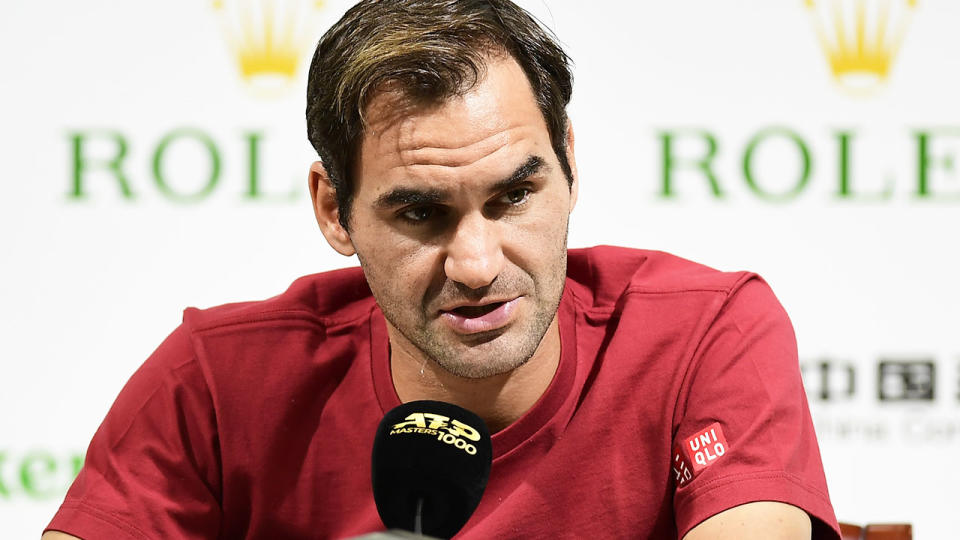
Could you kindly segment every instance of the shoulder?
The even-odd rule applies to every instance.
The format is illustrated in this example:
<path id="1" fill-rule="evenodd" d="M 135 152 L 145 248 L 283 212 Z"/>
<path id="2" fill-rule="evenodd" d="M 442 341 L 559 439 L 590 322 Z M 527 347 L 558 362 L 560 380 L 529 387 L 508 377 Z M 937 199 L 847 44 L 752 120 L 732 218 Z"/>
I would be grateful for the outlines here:
<path id="1" fill-rule="evenodd" d="M 725 272 L 663 252 L 602 246 L 583 250 L 570 250 L 567 285 L 576 306 L 593 328 L 615 328 L 637 348 L 642 344 L 662 352 L 662 345 L 669 342 L 678 359 L 677 366 L 687 365 L 705 351 L 712 335 L 735 340 L 751 335 L 779 336 L 778 342 L 787 343 L 794 341 L 792 326 L 787 315 L 767 283 L 756 274 L 748 271 Z"/>
<path id="2" fill-rule="evenodd" d="M 568 253 L 568 283 L 572 282 L 575 294 L 585 307 L 611 308 L 629 296 L 652 296 L 670 298 L 682 302 L 689 302 L 695 298 L 720 306 L 746 286 L 751 289 L 757 288 L 769 291 L 769 287 L 754 273 L 745 271 L 726 272 L 661 251 L 645 250 L 611 246 L 598 246 L 593 248 L 571 249 Z"/>
<path id="3" fill-rule="evenodd" d="M 263 300 L 232 303 L 203 309 L 189 308 L 184 311 L 184 324 L 194 333 L 234 327 L 252 326 L 266 326 L 284 321 L 293 322 L 297 321 L 328 327 L 346 324 L 368 316 L 374 301 L 361 269 L 356 267 L 315 274 L 298 278 L 282 294 Z"/>
<path id="4" fill-rule="evenodd" d="M 281 294 L 264 300 L 232 303 L 203 309 L 189 308 L 184 311 L 182 324 L 169 335 L 143 364 L 128 384 L 150 385 L 141 395 L 172 377 L 179 380 L 188 376 L 197 381 L 196 386 L 212 387 L 226 380 L 241 378 L 248 382 L 281 365 L 290 370 L 307 369 L 308 352 L 336 339 L 352 344 L 365 338 L 363 330 L 376 304 L 359 267 L 305 276 L 297 279 Z M 322 355 L 313 359 L 323 365 L 328 358 Z"/>

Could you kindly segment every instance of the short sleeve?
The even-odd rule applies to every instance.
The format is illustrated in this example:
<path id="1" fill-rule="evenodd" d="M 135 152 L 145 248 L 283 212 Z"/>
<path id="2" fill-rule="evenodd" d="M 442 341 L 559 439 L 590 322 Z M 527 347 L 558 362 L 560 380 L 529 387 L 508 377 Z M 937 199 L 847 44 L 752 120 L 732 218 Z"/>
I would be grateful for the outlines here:
<path id="1" fill-rule="evenodd" d="M 814 538 L 839 538 L 839 530 L 828 495 L 818 446 L 799 370 L 796 340 L 789 318 L 765 282 L 753 275 L 745 275 L 731 291 L 698 345 L 685 377 L 674 420 L 673 460 L 676 483 L 674 507 L 679 537 L 704 520 L 731 507 L 755 501 L 775 501 L 787 503 L 805 510 L 812 517 Z"/>
<path id="2" fill-rule="evenodd" d="M 90 443 L 82 469 L 66 495 L 64 502 L 46 529 L 63 531 L 88 540 L 103 538 L 215 538 L 219 535 L 221 485 L 214 409 L 208 387 L 190 343 L 189 331 L 181 327 L 168 337 L 127 382 Z"/>

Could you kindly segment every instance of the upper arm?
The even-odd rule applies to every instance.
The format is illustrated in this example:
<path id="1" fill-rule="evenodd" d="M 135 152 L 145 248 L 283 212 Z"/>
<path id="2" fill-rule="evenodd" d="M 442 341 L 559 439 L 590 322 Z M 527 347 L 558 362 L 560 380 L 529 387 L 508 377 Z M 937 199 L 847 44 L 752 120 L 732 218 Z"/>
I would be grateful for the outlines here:
<path id="1" fill-rule="evenodd" d="M 782 512 L 768 513 L 777 503 L 749 504 L 761 501 L 780 501 L 808 524 L 812 515 L 816 537 L 838 538 L 815 435 L 800 376 L 796 340 L 788 317 L 765 282 L 752 278 L 733 290 L 697 345 L 677 405 L 674 428 L 674 472 L 677 477 L 674 504 L 678 532 L 682 535 L 699 524 L 710 529 L 717 524 L 729 531 L 733 519 L 748 511 L 749 519 L 780 519 Z"/>
<path id="2" fill-rule="evenodd" d="M 52 530 L 69 532 L 82 538 L 216 538 L 220 527 L 218 439 L 215 413 L 210 392 L 190 344 L 188 331 L 182 329 L 173 333 L 134 374 L 121 391 L 88 448 L 83 466 L 67 493 L 63 503 L 49 524 L 43 538 L 75 538 L 71 536 L 49 535 Z"/>
<path id="3" fill-rule="evenodd" d="M 50 530 L 42 534 L 41 540 L 82 540 L 82 539 L 66 533 L 59 531 Z"/>
<path id="4" fill-rule="evenodd" d="M 779 539 L 810 539 L 812 534 L 812 525 L 809 516 L 802 510 L 794 506 L 779 502 L 761 501 L 741 505 L 716 514 L 697 525 L 684 536 L 684 540 L 728 540 Z"/>

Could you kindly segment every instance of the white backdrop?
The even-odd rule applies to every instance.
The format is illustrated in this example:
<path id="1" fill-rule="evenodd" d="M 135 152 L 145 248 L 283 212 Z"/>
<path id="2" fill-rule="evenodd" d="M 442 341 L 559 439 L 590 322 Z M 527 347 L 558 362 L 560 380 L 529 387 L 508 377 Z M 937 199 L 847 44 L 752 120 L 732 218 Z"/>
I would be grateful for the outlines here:
<path id="1" fill-rule="evenodd" d="M 555 30 L 575 61 L 574 123 L 582 192 L 571 225 L 570 245 L 614 244 L 666 250 L 725 270 L 756 270 L 770 282 L 793 319 L 834 506 L 841 521 L 912 521 L 918 538 L 952 538 L 960 526 L 953 487 L 960 482 L 954 460 L 960 453 L 960 298 L 958 241 L 960 118 L 955 99 L 960 93 L 960 4 L 946 0 L 864 0 L 861 14 L 854 0 L 591 2 L 530 0 L 522 3 Z M 4 174 L 0 199 L 0 300 L 5 308 L 0 333 L 0 537 L 36 537 L 55 511 L 89 440 L 125 380 L 178 323 L 182 308 L 273 296 L 299 275 L 356 264 L 333 253 L 315 227 L 306 192 L 306 170 L 313 158 L 303 122 L 305 75 L 313 42 L 348 6 L 350 2 L 267 1 L 274 11 L 273 57 L 261 57 L 264 12 L 246 10 L 260 0 L 137 2 L 9 2 L 0 7 L 0 164 Z M 253 76 L 256 66 L 281 66 L 284 51 L 293 75 Z M 876 43 L 882 5 L 890 5 L 883 44 Z M 886 66 L 886 72 L 852 77 L 843 70 Z M 864 20 L 864 46 L 857 48 L 856 20 Z M 837 28 L 845 28 L 847 48 L 836 45 Z M 282 25 L 291 12 L 297 31 Z"/>

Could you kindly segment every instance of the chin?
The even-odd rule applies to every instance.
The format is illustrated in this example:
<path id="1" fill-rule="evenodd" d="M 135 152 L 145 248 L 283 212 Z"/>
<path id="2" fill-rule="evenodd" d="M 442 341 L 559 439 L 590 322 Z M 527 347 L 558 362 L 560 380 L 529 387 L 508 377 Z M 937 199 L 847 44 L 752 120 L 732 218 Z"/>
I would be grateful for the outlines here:
<path id="1" fill-rule="evenodd" d="M 471 379 L 484 379 L 509 373 L 524 365 L 533 355 L 537 349 L 536 344 L 510 343 L 493 338 L 479 344 L 465 347 L 461 346 L 442 349 L 444 353 L 439 357 L 433 357 L 434 361 L 449 373 L 462 378 Z"/>
<path id="2" fill-rule="evenodd" d="M 441 367 L 451 374 L 461 378 L 477 380 L 490 378 L 510 373 L 525 363 L 525 360 L 513 363 L 494 364 L 477 362 L 477 363 L 462 362 L 462 361 L 451 363 L 440 363 Z"/>

